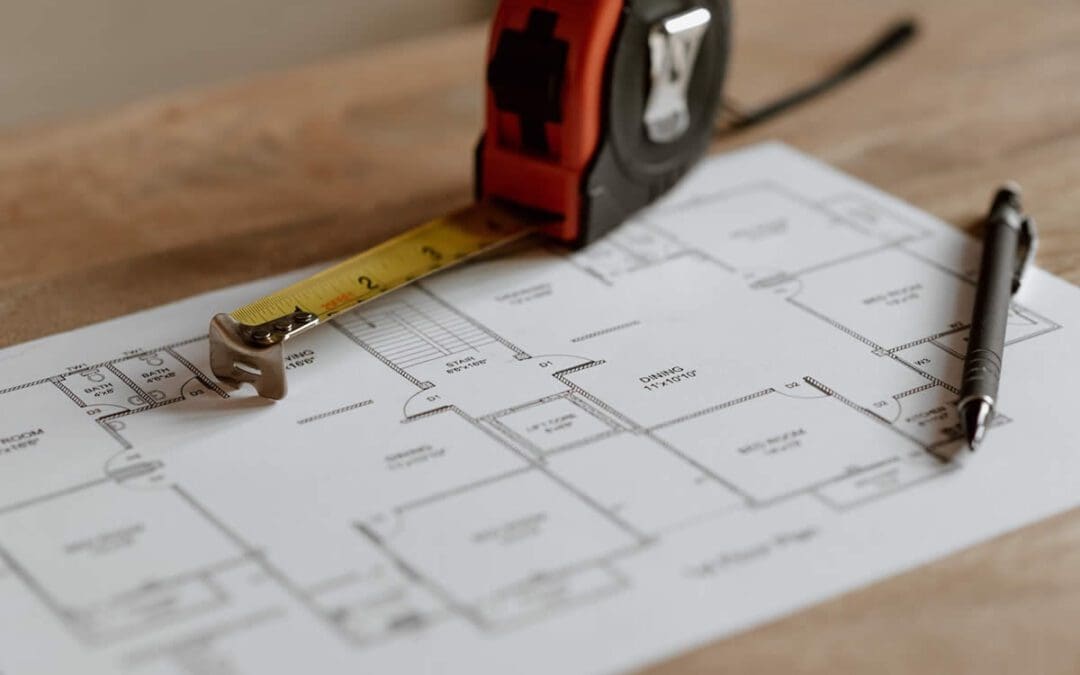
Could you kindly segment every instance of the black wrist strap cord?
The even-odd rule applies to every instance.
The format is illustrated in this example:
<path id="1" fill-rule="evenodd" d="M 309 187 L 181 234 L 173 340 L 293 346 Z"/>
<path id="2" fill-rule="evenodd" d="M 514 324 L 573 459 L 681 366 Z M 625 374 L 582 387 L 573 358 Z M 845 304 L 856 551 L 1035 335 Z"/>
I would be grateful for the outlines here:
<path id="1" fill-rule="evenodd" d="M 760 123 L 831 90 L 907 45 L 917 33 L 917 24 L 913 19 L 897 21 L 880 37 L 867 47 L 821 79 L 797 89 L 766 104 L 747 110 L 739 107 L 728 100 L 723 101 L 722 106 L 724 111 L 716 132 L 723 133 L 738 131 Z"/>

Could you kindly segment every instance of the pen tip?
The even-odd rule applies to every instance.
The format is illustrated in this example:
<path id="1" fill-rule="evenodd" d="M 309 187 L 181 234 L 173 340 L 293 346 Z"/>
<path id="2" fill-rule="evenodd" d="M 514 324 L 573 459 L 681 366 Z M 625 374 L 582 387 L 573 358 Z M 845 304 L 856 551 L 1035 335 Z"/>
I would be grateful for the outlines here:
<path id="1" fill-rule="evenodd" d="M 985 431 L 992 412 L 990 404 L 982 400 L 976 400 L 963 405 L 959 410 L 964 438 L 970 450 L 975 451 L 981 443 L 985 435 Z"/>

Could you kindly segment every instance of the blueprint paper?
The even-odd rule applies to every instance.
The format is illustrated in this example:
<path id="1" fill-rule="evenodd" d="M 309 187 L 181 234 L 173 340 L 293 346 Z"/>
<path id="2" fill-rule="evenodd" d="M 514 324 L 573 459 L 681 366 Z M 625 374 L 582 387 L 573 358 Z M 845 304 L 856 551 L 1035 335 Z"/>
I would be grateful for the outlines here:
<path id="1" fill-rule="evenodd" d="M 595 245 L 574 254 L 538 246 L 425 280 L 286 343 L 290 397 L 276 404 L 221 386 L 207 373 L 207 320 L 301 276 L 296 274 L 226 290 L 0 351 L 0 674 L 52 673 L 604 673 L 628 670 L 763 622 L 1078 504 L 1080 457 L 1074 432 L 1080 291 L 1037 269 L 1024 284 L 1011 315 L 998 422 L 978 454 L 946 466 L 927 454 L 957 441 L 956 395 L 973 294 L 979 245 L 951 227 L 781 145 L 770 144 L 707 160 L 668 198 Z"/>

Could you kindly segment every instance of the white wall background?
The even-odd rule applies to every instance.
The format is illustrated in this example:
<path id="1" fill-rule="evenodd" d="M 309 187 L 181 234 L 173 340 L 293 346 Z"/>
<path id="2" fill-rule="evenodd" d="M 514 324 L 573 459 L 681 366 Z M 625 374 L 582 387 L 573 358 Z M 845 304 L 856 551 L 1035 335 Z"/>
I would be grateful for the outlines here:
<path id="1" fill-rule="evenodd" d="M 258 72 L 313 61 L 392 39 L 415 35 L 479 19 L 490 12 L 494 0 L 0 0 L 0 128 L 38 122 L 98 109 L 182 87 L 227 81 Z"/>

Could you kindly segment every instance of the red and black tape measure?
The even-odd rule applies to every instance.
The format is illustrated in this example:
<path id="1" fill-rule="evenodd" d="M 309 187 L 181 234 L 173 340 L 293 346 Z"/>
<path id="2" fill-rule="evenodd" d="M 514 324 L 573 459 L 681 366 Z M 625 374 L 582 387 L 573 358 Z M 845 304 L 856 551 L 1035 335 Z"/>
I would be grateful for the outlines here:
<path id="1" fill-rule="evenodd" d="M 719 0 L 503 0 L 496 14 L 489 51 L 486 103 L 487 126 L 476 153 L 476 205 L 429 221 L 296 284 L 212 319 L 210 329 L 211 363 L 214 373 L 226 383 L 252 383 L 263 397 L 282 398 L 286 394 L 283 342 L 363 303 L 506 242 L 538 231 L 569 244 L 582 245 L 598 238 L 670 188 L 708 148 L 725 73 L 729 28 L 728 4 Z"/>
<path id="2" fill-rule="evenodd" d="M 595 240 L 673 186 L 707 149 L 718 112 L 728 57 L 730 30 L 729 4 L 724 0 L 502 0 L 495 15 L 488 52 L 486 126 L 476 157 L 477 200 L 500 200 L 550 214 L 554 221 L 544 232 L 564 242 L 579 245 Z"/>

